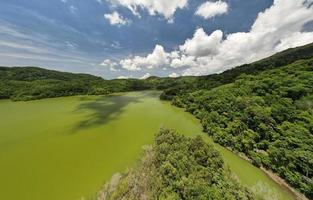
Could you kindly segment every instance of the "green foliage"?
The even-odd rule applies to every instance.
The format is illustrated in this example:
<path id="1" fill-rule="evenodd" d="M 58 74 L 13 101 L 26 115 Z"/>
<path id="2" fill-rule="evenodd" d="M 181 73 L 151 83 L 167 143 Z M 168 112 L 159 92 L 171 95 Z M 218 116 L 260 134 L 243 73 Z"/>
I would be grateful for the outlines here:
<path id="1" fill-rule="evenodd" d="M 250 75 L 242 76 L 233 83 L 225 85 L 209 90 L 204 89 L 191 93 L 187 93 L 176 96 L 172 102 L 180 107 L 184 107 L 188 111 L 200 118 L 204 129 L 215 141 L 224 146 L 230 147 L 235 151 L 245 153 L 253 162 L 257 166 L 263 166 L 273 170 L 286 180 L 293 186 L 298 189 L 311 199 L 313 199 L 313 189 L 312 185 L 313 175 L 313 117 L 312 113 L 313 97 L 313 59 L 297 61 L 287 66 L 265 71 L 254 76 Z"/>
<path id="2" fill-rule="evenodd" d="M 83 74 L 74 74 L 70 73 L 60 72 L 33 67 L 16 67 L 12 68 L 0 67 L 0 98 L 9 98 L 13 100 L 28 100 L 45 98 L 54 97 L 75 95 L 84 94 L 104 94 L 108 93 L 108 90 L 103 88 L 105 85 L 103 79 L 95 76 Z"/>
<path id="3" fill-rule="evenodd" d="M 143 199 L 178 200 L 211 200 L 227 199 L 231 200 L 248 199 L 254 199 L 249 191 L 238 183 L 225 168 L 223 161 L 220 155 L 212 146 L 208 144 L 199 136 L 196 138 L 189 138 L 180 135 L 173 131 L 162 129 L 156 137 L 154 146 L 146 151 L 144 158 L 141 163 L 136 169 L 131 171 L 124 175 L 114 187 L 112 187 L 112 181 L 106 186 L 104 190 L 99 193 L 99 199 L 134 199 L 138 200 Z"/>
<path id="4" fill-rule="evenodd" d="M 34 67 L 14 67 L 10 68 L 6 67 L 0 67 L 0 99 L 11 99 L 15 101 L 23 100 L 23 101 L 46 98 L 77 95 L 103 95 L 118 92 L 124 92 L 156 89 L 158 90 L 172 87 L 176 87 L 180 85 L 187 85 L 195 80 L 196 77 L 167 78 L 151 77 L 145 80 L 131 79 L 125 79 L 105 80 L 99 77 L 85 74 L 75 74 L 50 70 Z"/>
<path id="5" fill-rule="evenodd" d="M 108 94 L 118 92 L 134 91 L 151 89 L 164 90 L 160 97 L 162 100 L 172 100 L 176 95 L 197 91 L 200 89 L 211 89 L 227 83 L 231 83 L 245 74 L 257 74 L 265 70 L 281 67 L 300 59 L 306 59 L 313 56 L 313 43 L 305 46 L 287 50 L 270 57 L 254 63 L 240 66 L 224 72 L 220 74 L 216 74 L 198 77 L 191 77 L 167 78 L 151 77 L 145 80 L 128 79 L 120 80 L 105 80 L 99 77 L 85 74 L 76 74 L 43 69 L 36 67 L 0 67 L 0 99 L 11 99 L 16 101 L 23 100 L 29 100 L 63 96 L 80 95 L 86 94 L 89 95 L 95 95 Z M 291 87 L 284 91 L 289 98 L 298 99 L 305 92 L 303 86 L 299 85 Z M 271 87 L 276 85 L 269 81 L 267 84 L 272 84 Z M 262 93 L 262 84 L 258 90 Z"/>
<path id="6" fill-rule="evenodd" d="M 31 67 L 16 67 L 12 68 L 0 67 L 0 99 L 25 100 L 84 94 L 97 95 L 118 92 L 153 89 L 165 90 L 159 98 L 166 100 L 171 100 L 174 105 L 184 108 L 201 120 L 204 129 L 215 141 L 236 151 L 245 153 L 253 162 L 257 166 L 263 166 L 273 170 L 308 197 L 313 200 L 313 61 L 313 43 L 305 46 L 287 50 L 257 62 L 240 66 L 219 74 L 197 77 L 162 78 L 152 77 L 145 80 L 128 79 L 124 80 L 106 80 L 91 75 L 66 73 Z M 148 191 L 147 196 L 152 194 L 156 186 L 161 191 L 159 199 L 219 199 L 221 194 L 225 195 L 223 199 L 232 199 L 233 195 L 247 198 L 241 194 L 233 193 L 233 189 L 228 193 L 220 189 L 226 186 L 223 180 L 227 179 L 223 171 L 215 168 L 222 165 L 212 149 L 201 143 L 199 139 L 191 141 L 185 138 L 171 134 L 165 135 L 169 141 L 157 142 L 163 135 L 159 134 L 153 153 L 152 160 L 158 160 L 144 167 L 154 173 L 150 174 L 152 178 L 146 178 L 140 188 Z M 129 184 L 130 176 L 126 176 L 123 187 L 118 187 L 122 191 L 129 190 L 130 185 L 137 186 L 137 182 Z M 202 150 L 193 149 L 198 155 L 189 152 L 192 143 Z M 201 159 L 206 156 L 212 162 L 206 163 Z M 214 177 L 217 173 L 222 176 L 221 180 Z M 136 177 L 138 171 L 130 174 Z M 191 166 L 187 163 L 192 162 L 195 166 Z M 140 194 L 140 189 L 135 193 L 131 194 Z M 234 187 L 231 183 L 226 187 Z M 131 199 L 139 199 L 135 195 Z M 196 169 L 200 173 L 193 173 Z M 217 183 L 222 185 L 215 187 Z M 214 168 L 216 173 L 211 172 Z M 176 149 L 178 144 L 180 150 Z M 151 187 L 146 189 L 145 185 Z M 172 139 L 176 142 L 171 143 Z"/>
<path id="7" fill-rule="evenodd" d="M 184 93 L 197 91 L 201 89 L 211 89 L 225 84 L 232 83 L 240 77 L 247 75 L 256 75 L 264 71 L 273 69 L 283 67 L 296 61 L 303 59 L 308 59 L 313 57 L 313 43 L 304 46 L 286 50 L 282 52 L 276 54 L 268 58 L 249 64 L 245 64 L 241 66 L 236 67 L 226 71 L 220 74 L 215 74 L 204 76 L 194 78 L 192 82 L 187 82 L 187 84 L 180 84 L 179 86 L 162 88 L 165 89 L 161 97 L 163 99 L 172 99 L 176 96 Z M 299 84 L 296 88 L 289 88 L 289 95 L 293 95 L 297 98 L 299 97 L 296 96 L 302 93 L 302 89 Z M 269 80 L 268 84 L 274 84 Z M 262 88 L 260 88 L 260 92 L 262 92 Z M 181 78 L 184 79 L 184 77 Z"/>

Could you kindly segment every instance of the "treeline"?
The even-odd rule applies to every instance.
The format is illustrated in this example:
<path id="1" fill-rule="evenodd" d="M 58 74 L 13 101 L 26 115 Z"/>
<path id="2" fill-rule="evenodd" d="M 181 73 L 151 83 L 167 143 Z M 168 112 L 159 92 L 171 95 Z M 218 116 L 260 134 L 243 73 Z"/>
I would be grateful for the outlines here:
<path id="1" fill-rule="evenodd" d="M 11 99 L 15 101 L 24 100 L 22 101 L 30 100 L 63 96 L 84 95 L 103 95 L 118 92 L 122 92 L 152 89 L 161 90 L 179 85 L 184 85 L 191 81 L 194 81 L 195 77 L 187 77 L 179 79 L 151 77 L 145 80 L 131 79 L 125 79 L 105 80 L 100 77 L 98 77 L 86 74 L 76 74 L 64 72 L 61 72 L 34 67 L 0 67 L 0 99 Z"/>
<path id="2" fill-rule="evenodd" d="M 9 98 L 13 100 L 28 100 L 52 97 L 87 94 L 106 94 L 117 92 L 151 89 L 164 90 L 160 98 L 172 101 L 174 105 L 184 108 L 199 118 L 205 131 L 217 142 L 238 152 L 242 152 L 251 159 L 256 166 L 262 166 L 276 172 L 293 186 L 306 195 L 309 199 L 313 199 L 313 43 L 305 46 L 287 50 L 263 60 L 231 69 L 223 73 L 199 77 L 162 78 L 152 77 L 145 80 L 128 79 L 124 80 L 106 80 L 90 75 L 59 72 L 37 68 L 0 68 L 0 98 Z M 184 172 L 180 172 L 179 178 L 172 176 L 170 171 L 166 171 L 176 184 L 163 185 L 166 177 L 158 179 L 150 179 L 167 188 L 164 194 L 173 195 L 173 199 L 182 194 L 171 194 L 173 187 L 185 183 Z M 199 189 L 202 182 L 202 175 L 194 174 L 197 178 L 186 180 L 187 187 L 190 180 L 195 182 L 199 179 Z M 166 166 L 152 165 L 159 174 L 164 173 L 160 170 Z M 136 176 L 137 170 L 132 174 L 126 175 L 124 180 L 128 180 L 130 176 Z M 129 187 L 126 183 L 122 187 L 121 191 L 128 191 Z M 165 159 L 156 161 L 167 163 L 171 161 Z M 202 185 L 204 191 L 211 190 Z M 188 154 L 187 158 L 193 159 L 192 155 Z M 194 187 L 188 191 L 193 193 Z M 194 193 L 201 196 L 203 193 Z M 176 159 L 175 155 L 170 156 Z M 183 144 L 188 146 L 187 142 Z"/>
<path id="3" fill-rule="evenodd" d="M 34 67 L 15 67 L 11 68 L 5 67 L 0 67 L 0 98 L 4 99 L 21 100 L 29 100 L 65 96 L 80 95 L 85 94 L 92 95 L 109 94 L 109 93 L 135 90 L 146 89 L 143 84 L 141 84 L 140 80 L 115 80 L 109 81 L 95 76 L 84 74 L 77 74 L 61 72 Z"/>
<path id="4" fill-rule="evenodd" d="M 294 62 L 298 60 L 304 59 L 308 59 L 313 57 L 313 43 L 307 45 L 295 48 L 289 49 L 259 61 L 249 64 L 245 64 L 226 71 L 220 74 L 214 74 L 205 76 L 201 76 L 196 78 L 192 77 L 186 77 L 187 78 L 192 79 L 186 84 L 178 84 L 173 87 L 169 87 L 165 89 L 161 96 L 161 99 L 170 100 L 177 95 L 182 94 L 188 92 L 196 91 L 200 89 L 210 89 L 226 84 L 234 82 L 237 78 L 243 74 L 252 75 L 256 75 L 266 70 L 275 69 L 285 66 Z M 184 79 L 185 77 L 181 77 L 180 79 Z"/>
<path id="5" fill-rule="evenodd" d="M 301 60 L 289 65 L 275 69 L 267 70 L 256 75 L 241 75 L 233 83 L 227 84 L 211 89 L 200 89 L 194 92 L 188 93 L 183 93 L 173 98 L 173 104 L 184 108 L 201 120 L 204 131 L 208 133 L 217 143 L 230 148 L 237 152 L 241 152 L 248 156 L 256 166 L 262 166 L 275 172 L 304 194 L 310 199 L 313 199 L 313 58 L 305 60 Z"/>
<path id="6" fill-rule="evenodd" d="M 195 138 L 188 138 L 170 130 L 161 129 L 155 139 L 154 145 L 146 150 L 142 160 L 138 166 L 127 173 L 122 175 L 115 175 L 112 179 L 103 189 L 98 195 L 97 200 L 118 200 L 122 199 L 133 200 L 142 200 L 146 199 L 153 200 L 161 199 L 176 200 L 186 199 L 191 200 L 206 200 L 210 199 L 219 200 L 247 200 L 254 199 L 251 192 L 239 184 L 225 167 L 222 159 L 219 153 L 209 144 L 208 144 L 199 136 Z"/>
<path id="7" fill-rule="evenodd" d="M 244 73 L 247 74 L 257 74 L 265 70 L 276 68 L 289 64 L 297 60 L 313 57 L 313 43 L 305 46 L 287 50 L 270 57 L 254 63 L 241 66 L 235 68 L 227 71 L 221 74 L 215 74 L 206 76 L 194 77 L 163 78 L 155 77 L 151 77 L 145 80 L 132 79 L 116 80 L 105 80 L 99 77 L 86 74 L 76 74 L 43 69 L 36 67 L 0 67 L 0 99 L 11 99 L 16 101 L 23 100 L 30 100 L 62 96 L 83 95 L 97 95 L 108 94 L 118 92 L 134 91 L 151 89 L 164 90 L 160 99 L 170 100 L 177 95 L 202 89 L 210 89 L 224 84 L 233 82 L 239 76 Z"/>

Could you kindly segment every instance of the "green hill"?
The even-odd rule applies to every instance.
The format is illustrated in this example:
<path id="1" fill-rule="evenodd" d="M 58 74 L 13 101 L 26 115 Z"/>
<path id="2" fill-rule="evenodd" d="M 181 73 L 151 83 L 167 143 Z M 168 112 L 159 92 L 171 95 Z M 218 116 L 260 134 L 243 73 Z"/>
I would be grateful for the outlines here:
<path id="1" fill-rule="evenodd" d="M 257 74 L 264 71 L 281 67 L 285 66 L 299 60 L 313 58 L 313 43 L 307 45 L 299 47 L 286 50 L 269 57 L 253 63 L 240 66 L 234 68 L 226 71 L 220 74 L 215 74 L 204 76 L 197 77 L 192 84 L 182 85 L 175 85 L 175 87 L 171 87 L 166 89 L 161 96 L 161 98 L 169 100 L 173 98 L 176 95 L 182 93 L 194 91 L 200 89 L 211 89 L 218 86 L 225 84 L 234 82 L 240 75 L 245 74 Z M 183 79 L 186 77 L 182 77 L 178 79 Z"/>
<path id="2" fill-rule="evenodd" d="M 97 200 L 117 200 L 124 199 L 131 200 L 158 199 L 179 200 L 183 199 L 190 200 L 205 200 L 209 199 L 220 200 L 250 200 L 254 199 L 251 192 L 242 186 L 237 181 L 226 168 L 220 154 L 212 146 L 208 144 L 199 136 L 195 138 L 190 138 L 180 135 L 173 131 L 162 129 L 157 135 L 153 146 L 146 149 L 145 154 L 136 169 L 132 169 L 127 173 L 122 175 L 116 175 L 112 178 L 111 182 L 106 185 L 103 190 L 99 192 Z"/>
<path id="3" fill-rule="evenodd" d="M 300 60 L 286 66 L 263 71 L 254 75 L 242 75 L 236 79 L 233 83 L 221 85 L 212 89 L 197 89 L 193 92 L 187 93 L 183 93 L 173 98 L 173 104 L 184 108 L 200 119 L 204 129 L 215 141 L 224 146 L 229 147 L 236 152 L 242 152 L 251 159 L 256 166 L 262 166 L 275 172 L 311 199 L 313 199 L 313 104 L 313 58 L 306 60 Z"/>
<path id="4" fill-rule="evenodd" d="M 215 141 L 224 146 L 230 148 L 235 152 L 244 153 L 257 167 L 261 166 L 274 171 L 309 198 L 313 200 L 313 53 L 313 43 L 304 46 L 284 51 L 262 60 L 234 68 L 219 74 L 197 77 L 162 78 L 156 77 L 151 77 L 145 80 L 128 79 L 122 80 L 107 80 L 91 75 L 60 72 L 33 67 L 0 67 L 0 99 L 28 100 L 62 96 L 89 94 L 106 94 L 117 92 L 151 89 L 165 90 L 159 98 L 171 101 L 175 105 L 184 108 L 201 120 L 204 129 Z"/>
<path id="5" fill-rule="evenodd" d="M 240 66 L 229 70 L 222 73 L 205 76 L 195 77 L 191 76 L 187 77 L 169 78 L 151 77 L 145 80 L 130 79 L 118 80 L 105 80 L 99 77 L 86 74 L 78 74 L 49 70 L 36 67 L 0 67 L 0 99 L 25 100 L 29 100 L 54 97 L 75 95 L 88 94 L 92 95 L 103 94 L 107 94 L 115 92 L 131 91 L 149 89 L 165 90 L 161 97 L 163 99 L 169 100 L 178 94 L 193 91 L 200 89 L 210 89 L 224 84 L 233 82 L 242 74 L 256 74 L 263 71 L 284 66 L 297 60 L 310 58 L 313 57 L 313 44 L 287 50 L 257 62 Z"/>
<path id="6" fill-rule="evenodd" d="M 34 67 L 0 67 L 0 99 L 24 100 L 30 100 L 54 97 L 77 95 L 81 95 L 85 94 L 92 95 L 109 94 L 114 92 L 118 92 L 138 90 L 149 89 L 149 85 L 143 84 L 142 80 L 131 79 L 127 80 L 105 80 L 100 77 L 86 74 L 76 74 L 64 72 L 61 72 Z"/>

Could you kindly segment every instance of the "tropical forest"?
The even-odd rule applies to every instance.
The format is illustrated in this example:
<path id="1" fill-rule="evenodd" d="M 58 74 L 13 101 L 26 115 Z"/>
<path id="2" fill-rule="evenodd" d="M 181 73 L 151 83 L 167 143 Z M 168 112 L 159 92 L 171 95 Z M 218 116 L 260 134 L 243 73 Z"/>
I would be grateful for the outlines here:
<path id="1" fill-rule="evenodd" d="M 252 0 L 248 2 L 243 0 L 174 0 L 99 0 L 11 1 L 0 1 L 0 199 L 7 200 L 313 200 L 313 2 L 309 0 Z"/>

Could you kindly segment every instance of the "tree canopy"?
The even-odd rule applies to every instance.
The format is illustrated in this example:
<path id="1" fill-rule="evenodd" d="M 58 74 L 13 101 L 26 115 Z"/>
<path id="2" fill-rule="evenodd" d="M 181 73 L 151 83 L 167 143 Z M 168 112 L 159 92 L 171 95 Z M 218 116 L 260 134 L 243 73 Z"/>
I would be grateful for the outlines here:
<path id="1" fill-rule="evenodd" d="M 276 172 L 293 186 L 305 194 L 311 199 L 313 199 L 313 85 L 313 59 L 301 60 L 289 65 L 275 69 L 265 71 L 257 75 L 242 75 L 233 83 L 224 85 L 211 89 L 200 89 L 194 92 L 181 94 L 173 98 L 173 104 L 184 108 L 200 119 L 204 129 L 215 141 L 224 146 L 229 147 L 234 151 L 243 153 L 249 157 L 256 166 L 263 166 Z"/>
<path id="2" fill-rule="evenodd" d="M 226 168 L 220 155 L 211 145 L 207 143 L 199 136 L 195 138 L 188 138 L 179 134 L 172 130 L 162 129 L 157 135 L 154 143 L 152 147 L 147 148 L 142 160 L 138 166 L 127 173 L 117 178 L 115 177 L 104 188 L 99 194 L 97 199 L 102 200 L 117 200 L 121 199 L 136 200 L 146 199 L 175 200 L 249 200 L 254 198 L 249 190 L 241 186 Z"/>

